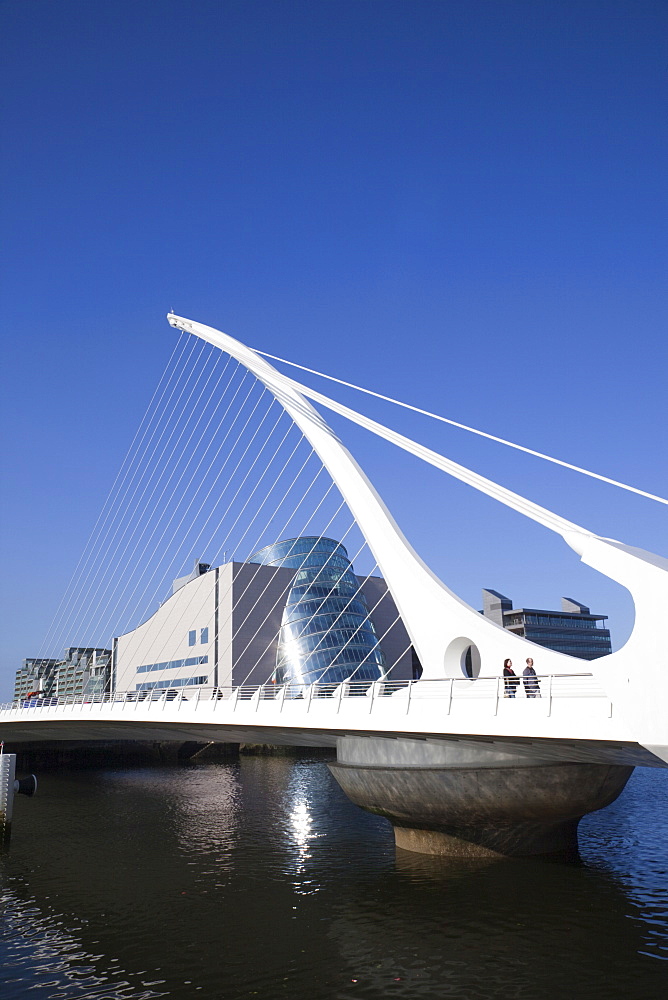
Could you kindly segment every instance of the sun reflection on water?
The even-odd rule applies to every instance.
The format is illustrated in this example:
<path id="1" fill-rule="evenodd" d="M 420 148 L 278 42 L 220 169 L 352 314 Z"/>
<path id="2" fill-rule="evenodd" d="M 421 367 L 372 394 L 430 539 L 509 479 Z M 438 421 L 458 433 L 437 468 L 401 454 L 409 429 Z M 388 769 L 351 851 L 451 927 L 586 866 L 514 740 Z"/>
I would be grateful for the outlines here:
<path id="1" fill-rule="evenodd" d="M 289 806 L 289 837 L 292 850 L 287 866 L 286 874 L 292 876 L 295 891 L 301 895 L 311 895 L 317 893 L 321 887 L 320 882 L 310 877 L 313 872 L 311 863 L 312 859 L 312 841 L 323 835 L 318 831 L 311 804 L 305 796 L 297 791 Z"/>

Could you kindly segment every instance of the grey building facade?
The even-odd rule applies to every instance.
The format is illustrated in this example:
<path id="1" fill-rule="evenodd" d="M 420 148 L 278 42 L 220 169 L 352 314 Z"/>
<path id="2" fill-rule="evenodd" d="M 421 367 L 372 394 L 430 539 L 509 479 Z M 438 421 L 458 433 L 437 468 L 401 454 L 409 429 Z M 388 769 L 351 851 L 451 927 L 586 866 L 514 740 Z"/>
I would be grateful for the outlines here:
<path id="1" fill-rule="evenodd" d="M 109 649 L 89 647 L 68 647 L 61 659 L 47 658 L 27 658 L 17 672 L 15 681 L 14 698 L 17 701 L 32 697 L 36 697 L 80 700 L 104 693 L 110 687 L 110 667 L 111 653 Z"/>
<path id="2" fill-rule="evenodd" d="M 58 660 L 53 658 L 26 658 L 16 673 L 14 691 L 14 701 L 20 701 L 31 695 L 38 696 L 44 693 L 51 692 L 53 685 L 53 676 Z"/>

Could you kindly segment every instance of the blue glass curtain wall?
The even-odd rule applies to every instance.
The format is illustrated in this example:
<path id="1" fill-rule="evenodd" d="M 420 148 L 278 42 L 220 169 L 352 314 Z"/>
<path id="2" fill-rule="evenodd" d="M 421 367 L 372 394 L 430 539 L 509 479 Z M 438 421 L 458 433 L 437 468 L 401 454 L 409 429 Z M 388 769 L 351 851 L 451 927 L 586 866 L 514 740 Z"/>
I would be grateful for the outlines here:
<path id="1" fill-rule="evenodd" d="M 365 600 L 344 545 L 332 539 L 307 536 L 281 541 L 254 554 L 248 562 L 297 569 L 283 612 L 278 644 L 275 679 L 278 684 L 288 683 L 293 692 L 313 683 L 336 684 L 348 679 L 371 682 L 378 679 L 383 672 L 384 658 Z"/>

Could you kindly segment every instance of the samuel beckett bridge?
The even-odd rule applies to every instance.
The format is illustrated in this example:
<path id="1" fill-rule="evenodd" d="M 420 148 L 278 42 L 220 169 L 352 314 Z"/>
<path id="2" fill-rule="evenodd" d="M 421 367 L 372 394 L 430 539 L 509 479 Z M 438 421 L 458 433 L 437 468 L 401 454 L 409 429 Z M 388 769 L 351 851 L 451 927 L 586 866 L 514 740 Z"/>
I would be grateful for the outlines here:
<path id="1" fill-rule="evenodd" d="M 180 338 L 39 655 L 32 662 L 36 688 L 0 710 L 1 737 L 14 749 L 27 742 L 135 740 L 260 743 L 337 747 L 332 772 L 352 801 L 391 820 L 399 847 L 430 853 L 479 854 L 547 853 L 573 848 L 579 818 L 610 803 L 621 792 L 634 766 L 668 767 L 668 654 L 659 623 L 668 607 L 668 560 L 581 527 L 278 371 L 257 352 L 215 329 L 169 314 Z M 583 562 L 629 590 L 635 606 L 635 627 L 621 650 L 586 661 L 530 642 L 466 604 L 435 575 L 408 542 L 370 481 L 340 439 L 309 400 L 558 534 Z M 92 645 L 69 650 L 87 656 L 83 682 L 46 653 L 85 637 Z M 613 484 L 666 504 L 665 500 L 608 479 Z M 173 578 L 199 553 L 192 572 Z M 535 675 L 522 672 L 528 657 L 535 660 Z"/>

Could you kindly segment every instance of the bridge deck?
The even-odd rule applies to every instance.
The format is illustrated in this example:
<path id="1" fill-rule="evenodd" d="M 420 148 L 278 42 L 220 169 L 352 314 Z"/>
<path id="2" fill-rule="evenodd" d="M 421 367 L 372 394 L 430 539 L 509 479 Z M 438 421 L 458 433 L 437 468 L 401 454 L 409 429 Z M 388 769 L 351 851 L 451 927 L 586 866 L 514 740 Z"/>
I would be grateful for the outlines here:
<path id="1" fill-rule="evenodd" d="M 541 697 L 528 697 L 521 686 L 511 698 L 501 678 L 453 678 L 436 681 L 357 683 L 312 686 L 299 690 L 270 685 L 210 690 L 191 699 L 167 692 L 117 692 L 86 702 L 31 699 L 21 704 L 0 707 L 0 734 L 9 743 L 61 740 L 135 740 L 255 742 L 310 746 L 335 746 L 337 738 L 347 735 L 499 743 L 535 757 L 576 761 L 597 761 L 650 766 L 668 766 L 632 739 L 619 712 L 590 674 L 539 676 Z"/>

